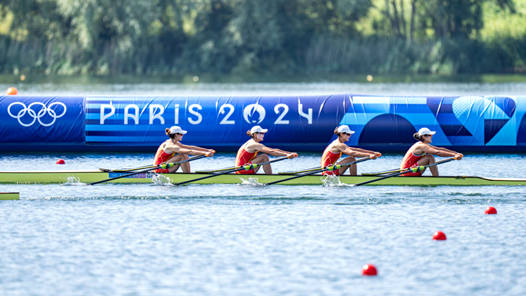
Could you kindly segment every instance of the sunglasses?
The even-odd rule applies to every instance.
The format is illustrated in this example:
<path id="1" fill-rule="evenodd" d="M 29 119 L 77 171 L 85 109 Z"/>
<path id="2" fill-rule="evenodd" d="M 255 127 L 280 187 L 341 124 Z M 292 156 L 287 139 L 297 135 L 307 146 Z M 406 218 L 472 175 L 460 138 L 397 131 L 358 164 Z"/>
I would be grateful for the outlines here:
<path id="1" fill-rule="evenodd" d="M 349 133 L 341 133 L 345 135 L 351 136 L 351 134 Z"/>

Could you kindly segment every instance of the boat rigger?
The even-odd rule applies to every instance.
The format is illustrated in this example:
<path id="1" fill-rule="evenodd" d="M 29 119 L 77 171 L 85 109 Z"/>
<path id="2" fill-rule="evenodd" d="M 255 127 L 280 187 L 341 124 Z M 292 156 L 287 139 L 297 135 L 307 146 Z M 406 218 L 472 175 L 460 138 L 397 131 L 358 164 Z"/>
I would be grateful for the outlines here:
<path id="1" fill-rule="evenodd" d="M 254 183 L 266 184 L 287 178 L 287 174 L 276 174 L 268 175 L 262 174 L 248 175 L 224 174 L 202 179 L 214 174 L 203 173 L 189 173 L 159 174 L 148 172 L 144 172 L 106 182 L 114 184 L 139 184 L 152 183 L 153 176 L 158 176 L 174 184 L 181 183 L 199 178 L 201 179 L 191 184 L 241 184 L 250 181 Z M 129 174 L 125 172 L 78 171 L 2 171 L 0 175 L 0 184 L 46 184 L 91 183 L 106 179 L 113 178 Z M 370 185 L 395 186 L 526 186 L 526 179 L 518 178 L 488 178 L 473 176 L 444 176 L 434 177 L 430 176 L 412 177 L 395 176 L 367 184 Z M 279 183 L 285 185 L 322 185 L 326 183 L 328 178 L 334 182 L 351 185 L 373 180 L 379 177 L 362 175 L 356 176 L 332 176 L 310 175 L 299 178 L 289 180 Z M 294 175 L 290 173 L 289 177 Z"/>

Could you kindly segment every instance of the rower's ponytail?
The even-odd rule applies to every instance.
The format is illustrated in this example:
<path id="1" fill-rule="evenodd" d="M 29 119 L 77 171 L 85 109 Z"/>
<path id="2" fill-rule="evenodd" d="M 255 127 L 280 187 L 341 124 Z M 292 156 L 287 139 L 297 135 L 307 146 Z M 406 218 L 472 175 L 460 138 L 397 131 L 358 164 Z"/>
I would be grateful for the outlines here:
<path id="1" fill-rule="evenodd" d="M 339 136 L 338 129 L 338 128 L 337 126 L 334 130 L 334 134 Z"/>
<path id="2" fill-rule="evenodd" d="M 175 134 L 170 134 L 170 129 L 168 128 L 165 129 L 165 133 L 169 138 L 173 139 L 175 136 Z"/>
<path id="3" fill-rule="evenodd" d="M 420 141 L 422 141 L 422 137 L 417 133 L 414 133 L 413 136 L 414 139 Z"/>
<path id="4" fill-rule="evenodd" d="M 246 133 L 249 137 L 252 137 L 252 135 L 249 129 Z"/>

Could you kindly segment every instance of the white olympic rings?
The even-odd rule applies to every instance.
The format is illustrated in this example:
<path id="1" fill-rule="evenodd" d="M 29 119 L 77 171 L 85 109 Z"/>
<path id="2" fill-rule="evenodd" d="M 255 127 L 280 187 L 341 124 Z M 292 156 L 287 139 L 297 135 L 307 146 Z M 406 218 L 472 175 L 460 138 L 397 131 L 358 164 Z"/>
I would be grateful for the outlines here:
<path id="1" fill-rule="evenodd" d="M 41 102 L 33 102 L 27 106 L 21 102 L 13 102 L 8 106 L 7 110 L 9 115 L 13 118 L 17 119 L 20 124 L 25 127 L 32 126 L 37 120 L 43 127 L 48 127 L 54 124 L 58 118 L 60 118 L 64 116 L 67 110 L 67 108 L 65 104 L 61 102 L 53 102 L 47 106 Z M 11 108 L 16 105 L 22 106 L 21 107 L 17 114 L 13 114 Z M 26 114 L 33 119 L 28 123 L 24 123 L 22 119 Z M 47 123 L 42 121 L 41 119 L 48 114 L 52 119 L 49 123 Z M 61 106 L 63 109 L 62 113 L 58 114 L 53 108 L 55 106 Z M 37 106 L 36 109 L 32 107 Z"/>

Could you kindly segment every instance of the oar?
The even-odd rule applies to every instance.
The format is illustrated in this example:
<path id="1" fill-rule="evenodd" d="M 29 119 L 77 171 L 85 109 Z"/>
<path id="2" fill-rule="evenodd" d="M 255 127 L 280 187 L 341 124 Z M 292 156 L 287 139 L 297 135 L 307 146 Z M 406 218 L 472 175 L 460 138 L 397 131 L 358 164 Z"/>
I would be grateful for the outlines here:
<path id="1" fill-rule="evenodd" d="M 396 173 L 401 171 L 404 169 L 391 169 L 393 170 L 382 171 L 380 172 L 364 173 L 361 175 L 368 176 L 372 176 L 383 175 L 387 174 Z"/>
<path id="2" fill-rule="evenodd" d="M 157 165 L 146 165 L 148 166 L 136 167 L 138 168 L 120 169 L 115 169 L 99 168 L 100 171 L 105 172 L 115 172 L 119 173 L 126 172 L 130 172 L 152 168 L 156 168 L 159 166 Z"/>
<path id="3" fill-rule="evenodd" d="M 451 157 L 428 165 L 415 167 L 406 169 L 401 171 L 374 179 L 355 184 L 352 186 L 359 186 L 364 185 L 382 180 L 392 177 L 398 176 L 406 173 L 413 172 L 423 171 L 426 168 L 432 167 L 441 164 L 449 162 L 456 159 L 455 157 Z"/>
<path id="4" fill-rule="evenodd" d="M 230 170 L 238 168 L 236 167 L 231 167 L 227 168 L 213 170 L 197 171 L 194 172 L 197 173 L 205 173 L 207 174 L 220 172 Z"/>
<path id="5" fill-rule="evenodd" d="M 233 168 L 229 170 L 219 172 L 215 173 L 205 176 L 185 181 L 177 183 L 174 183 L 174 185 L 182 185 L 214 177 L 227 174 L 230 173 L 243 170 L 248 170 L 256 168 L 257 167 L 287 159 L 289 158 L 285 156 L 285 157 L 278 158 L 276 159 L 261 163 L 256 163 L 242 166 Z"/>
<path id="6" fill-rule="evenodd" d="M 308 172 L 306 173 L 300 174 L 290 177 L 284 179 L 278 180 L 264 184 L 265 186 L 267 185 L 271 185 L 299 178 L 306 176 L 313 175 L 317 173 L 332 170 L 330 171 L 350 166 L 357 163 L 365 161 L 371 159 L 370 157 L 364 157 L 350 163 L 340 164 L 336 165 L 328 166 L 324 168 L 318 168 L 317 170 Z"/>
<path id="7" fill-rule="evenodd" d="M 147 172 L 152 171 L 156 169 L 164 169 L 172 167 L 175 165 L 182 164 L 188 162 L 206 157 L 205 155 L 198 155 L 200 156 L 195 156 L 182 161 L 177 162 L 173 163 L 167 163 L 158 165 L 154 167 L 125 174 L 115 177 L 103 180 L 90 183 L 87 184 L 89 185 L 94 185 L 122 178 L 124 178 L 138 174 Z"/>
<path id="8" fill-rule="evenodd" d="M 284 175 L 289 175 L 294 174 L 294 175 L 302 173 L 310 172 L 314 171 L 318 171 L 320 169 L 319 165 L 318 167 L 315 167 L 298 171 L 296 171 L 280 172 L 277 174 Z"/>

